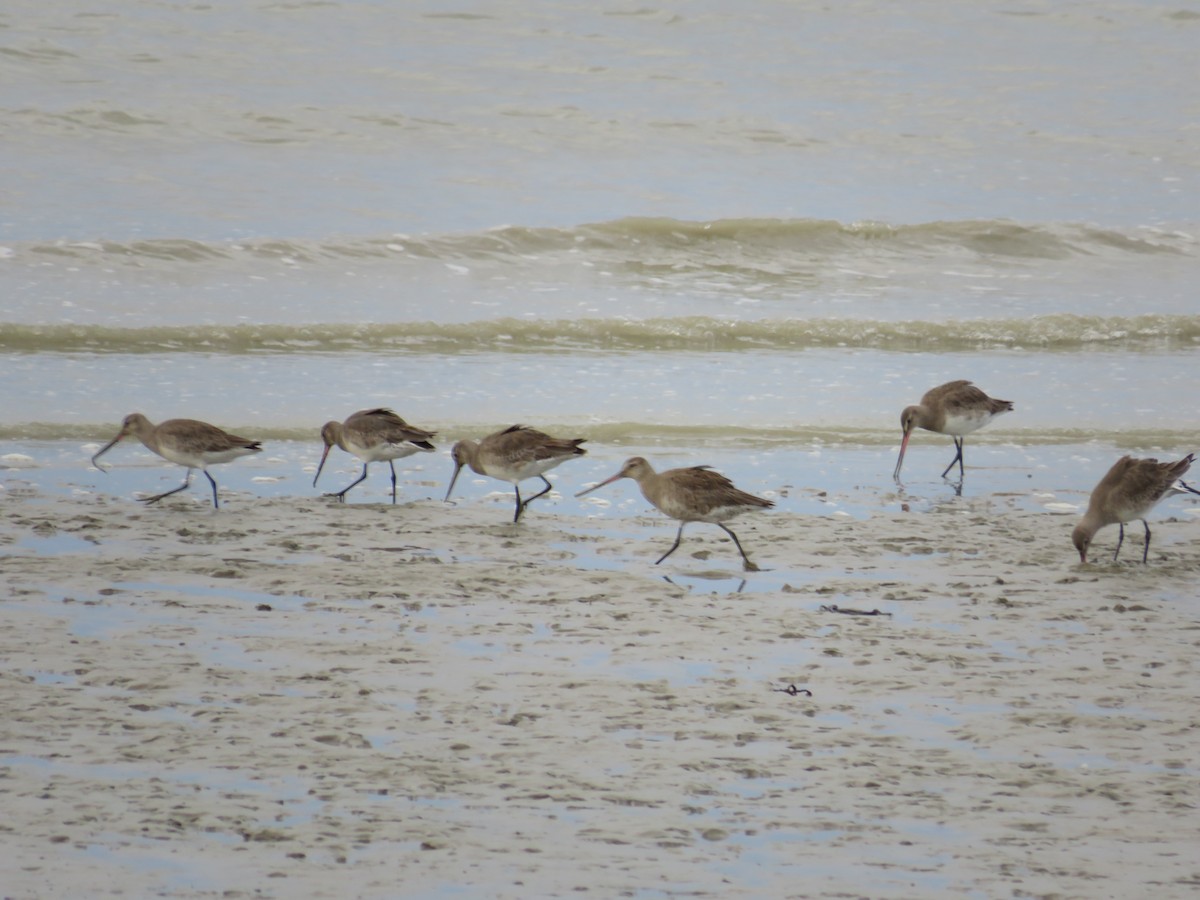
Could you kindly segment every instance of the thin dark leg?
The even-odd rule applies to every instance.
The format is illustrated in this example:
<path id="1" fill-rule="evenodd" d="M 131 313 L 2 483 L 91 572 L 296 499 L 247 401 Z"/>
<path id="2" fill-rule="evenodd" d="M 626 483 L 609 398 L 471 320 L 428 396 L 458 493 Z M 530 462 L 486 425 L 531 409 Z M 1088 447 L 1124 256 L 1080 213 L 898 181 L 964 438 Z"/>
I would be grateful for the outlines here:
<path id="1" fill-rule="evenodd" d="M 744 562 L 744 569 L 747 571 L 758 571 L 758 567 L 749 559 L 735 533 L 730 529 L 721 523 L 717 523 L 720 528 L 724 531 L 732 538 L 740 553 Z"/>
<path id="2" fill-rule="evenodd" d="M 209 472 L 206 470 L 202 470 L 210 482 L 212 489 L 212 493 L 214 508 L 219 508 L 217 489 L 217 484 Z"/>
<path id="3" fill-rule="evenodd" d="M 345 502 L 345 495 L 354 487 L 366 479 L 368 472 L 368 464 L 364 463 L 363 471 L 359 478 L 357 479 L 340 492 L 326 496 L 335 496 L 339 502 Z"/>
<path id="4" fill-rule="evenodd" d="M 681 523 L 674 543 L 669 550 L 658 559 L 655 564 L 659 564 L 674 552 L 678 547 L 680 543 L 683 529 L 686 523 Z"/>
<path id="5" fill-rule="evenodd" d="M 1117 560 L 1124 536 L 1123 523 L 1119 523 L 1119 539 L 1113 558 L 1114 562 Z"/>
<path id="6" fill-rule="evenodd" d="M 147 498 L 139 498 L 143 503 L 150 504 L 186 489 L 190 486 L 190 481 L 193 469 L 189 468 L 183 484 L 175 489 Z M 214 503 L 215 501 L 215 483 L 214 485 Z"/>
<path id="7" fill-rule="evenodd" d="M 964 479 L 963 462 L 963 438 L 955 437 L 953 438 L 956 448 L 956 456 L 943 472 L 941 477 L 945 478 L 947 473 L 953 468 L 957 461 L 960 469 L 960 480 Z"/>
<path id="8" fill-rule="evenodd" d="M 522 502 L 518 484 L 514 484 L 514 488 L 516 499 L 516 506 L 514 518 L 513 520 L 514 524 L 518 522 L 524 510 L 524 505 Z"/>
<path id="9" fill-rule="evenodd" d="M 1149 545 L 1150 547 L 1151 533 L 1147 521 L 1142 519 L 1145 530 L 1145 538 L 1143 558 L 1143 564 L 1147 564 Z"/>
<path id="10" fill-rule="evenodd" d="M 391 470 L 392 496 L 392 502 L 394 506 L 397 501 L 397 478 L 394 466 L 394 461 L 389 460 L 389 466 Z"/>
<path id="11" fill-rule="evenodd" d="M 540 476 L 546 486 L 542 491 L 522 502 L 520 500 L 519 489 L 517 494 L 518 500 L 518 510 L 513 522 L 516 522 L 525 509 L 532 501 L 537 499 L 546 494 L 552 490 L 552 484 L 544 476 Z"/>

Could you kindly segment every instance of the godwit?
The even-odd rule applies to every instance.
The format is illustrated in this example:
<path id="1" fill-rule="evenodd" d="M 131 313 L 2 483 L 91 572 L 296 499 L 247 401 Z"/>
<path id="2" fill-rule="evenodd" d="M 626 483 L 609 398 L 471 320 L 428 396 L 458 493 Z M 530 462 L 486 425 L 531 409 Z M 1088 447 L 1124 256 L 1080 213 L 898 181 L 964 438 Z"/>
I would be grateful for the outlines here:
<path id="1" fill-rule="evenodd" d="M 898 481 L 907 446 L 914 427 L 952 436 L 956 447 L 956 456 L 942 473 L 943 479 L 957 461 L 960 469 L 960 482 L 963 477 L 963 437 L 987 424 L 995 417 L 1013 409 L 1013 402 L 991 398 L 967 380 L 956 380 L 931 389 L 922 398 L 920 404 L 906 407 L 901 416 L 903 439 L 894 474 L 894 480 Z"/>
<path id="2" fill-rule="evenodd" d="M 342 423 L 330 420 L 320 429 L 325 448 L 313 482 L 314 488 L 331 449 L 335 445 L 364 461 L 362 475 L 341 491 L 330 495 L 345 503 L 345 495 L 354 487 L 366 479 L 370 462 L 387 461 L 391 470 L 392 502 L 396 503 L 397 479 L 393 461 L 420 452 L 431 452 L 436 448 L 429 441 L 436 433 L 409 425 L 391 409 L 377 408 L 355 412 Z"/>
<path id="3" fill-rule="evenodd" d="M 586 450 L 579 446 L 586 439 L 580 438 L 566 439 L 554 438 L 530 427 L 516 425 L 490 435 L 479 441 L 463 440 L 454 445 L 452 452 L 455 468 L 445 499 L 449 499 L 459 473 L 465 464 L 477 473 L 513 484 L 516 496 L 516 509 L 513 521 L 517 523 L 528 504 L 550 491 L 553 487 L 543 474 L 568 459 L 586 454 Z M 519 490 L 519 482 L 536 476 L 541 478 L 546 487 L 540 492 L 523 502 Z"/>
<path id="4" fill-rule="evenodd" d="M 1125 455 L 1113 465 L 1092 491 L 1087 512 L 1072 532 L 1072 542 L 1079 551 L 1081 562 L 1087 563 L 1087 552 L 1094 534 L 1105 526 L 1116 523 L 1120 527 L 1118 543 L 1112 560 L 1116 561 L 1124 536 L 1124 523 L 1141 519 L 1145 529 L 1143 563 L 1147 563 L 1151 532 L 1145 517 L 1155 505 L 1168 496 L 1181 493 L 1200 493 L 1180 480 L 1194 460 L 1194 455 L 1190 454 L 1175 462 L 1160 463 L 1155 459 L 1138 459 Z"/>
<path id="5" fill-rule="evenodd" d="M 151 497 L 138 499 L 149 504 L 188 488 L 193 469 L 200 468 L 211 483 L 214 508 L 218 508 L 217 484 L 207 469 L 209 465 L 228 462 L 239 457 L 262 451 L 261 443 L 230 434 L 215 426 L 201 421 L 189 419 L 171 419 L 154 426 L 142 413 L 133 413 L 124 418 L 120 432 L 91 458 L 91 463 L 104 472 L 97 459 L 118 443 L 129 436 L 136 437 L 146 448 L 169 461 L 187 467 L 185 481 L 180 487 Z"/>
<path id="6" fill-rule="evenodd" d="M 577 493 L 578 497 L 625 477 L 635 480 L 646 500 L 666 515 L 681 522 L 674 544 L 656 562 L 656 566 L 672 554 L 680 544 L 684 524 L 697 521 L 716 524 L 732 538 L 742 556 L 745 571 L 759 571 L 757 566 L 748 557 L 734 532 L 723 523 L 742 513 L 752 510 L 773 508 L 773 502 L 740 490 L 727 478 L 705 466 L 671 469 L 658 474 L 643 457 L 633 457 L 626 461 L 616 474 L 592 487 Z"/>

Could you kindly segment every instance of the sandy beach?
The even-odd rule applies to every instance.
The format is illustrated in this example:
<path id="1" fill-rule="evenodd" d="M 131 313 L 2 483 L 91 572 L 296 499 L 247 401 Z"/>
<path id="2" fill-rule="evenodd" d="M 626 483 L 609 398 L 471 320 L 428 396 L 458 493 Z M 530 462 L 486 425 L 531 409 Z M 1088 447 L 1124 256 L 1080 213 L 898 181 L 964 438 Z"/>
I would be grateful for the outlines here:
<path id="1" fill-rule="evenodd" d="M 1200 363 L 1196 3 L 577 3 L 87 3 L 10 0 L 0 12 L 5 209 L 0 221 L 0 899 L 442 900 L 883 898 L 1200 899 L 1200 497 L 1170 499 L 1153 512 L 1149 565 L 1136 522 L 1115 564 L 1116 527 L 1101 530 L 1084 565 L 1069 538 L 1093 487 L 1123 454 L 1172 460 L 1200 451 L 1194 396 Z M 677 529 L 625 479 L 578 498 L 636 455 L 663 469 L 706 464 L 775 507 L 730 522 L 758 572 L 715 525 L 692 525 L 662 565 Z M 453 446 L 520 423 L 586 444 L 587 454 L 549 472 L 555 488 L 515 524 L 511 486 L 464 470 L 447 504 Z M 203 420 L 263 447 L 215 469 L 220 508 L 204 475 L 151 507 L 137 501 L 181 487 L 185 470 L 133 439 L 92 459 L 131 416 Z M 942 480 L 963 423 L 912 438 L 897 487 L 903 411 L 937 386 L 960 379 L 1015 409 L 967 436 L 961 493 Z M 323 455 L 322 424 L 381 406 L 432 433 L 435 450 L 371 466 L 343 505 L 329 499 L 364 473 L 354 449 Z"/>
<path id="2" fill-rule="evenodd" d="M 1131 527 L 1120 564 L 1109 563 L 1116 529 L 1100 533 L 1091 566 L 1080 567 L 1067 540 L 1075 517 L 1008 507 L 1003 497 L 953 498 L 917 514 L 899 506 L 863 519 L 775 511 L 738 520 L 734 527 L 763 572 L 743 574 L 733 546 L 714 526 L 691 525 L 677 554 L 656 567 L 675 530 L 661 515 L 592 519 L 535 506 L 513 527 L 506 502 L 334 503 L 325 498 L 227 496 L 214 512 L 197 489 L 146 509 L 129 498 L 81 491 L 71 497 L 16 486 L 5 492 L 0 767 L 3 896 L 15 898 L 106 896 L 342 897 L 930 897 L 1186 897 L 1200 889 L 1200 719 L 1196 718 L 1198 523 L 1175 508 L 1159 511 L 1149 566 L 1140 565 L 1141 525 Z"/>

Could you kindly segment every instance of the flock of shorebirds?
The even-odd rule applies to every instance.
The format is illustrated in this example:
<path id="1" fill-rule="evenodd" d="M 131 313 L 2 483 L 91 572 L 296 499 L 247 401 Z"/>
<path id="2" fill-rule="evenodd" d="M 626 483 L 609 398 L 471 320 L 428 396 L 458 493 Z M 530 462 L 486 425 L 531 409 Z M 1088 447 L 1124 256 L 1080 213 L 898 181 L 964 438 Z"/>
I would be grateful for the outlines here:
<path id="1" fill-rule="evenodd" d="M 657 560 L 659 564 L 679 547 L 684 527 L 689 522 L 715 523 L 735 542 L 747 571 L 757 569 L 726 522 L 744 512 L 772 508 L 773 502 L 738 489 L 729 479 L 705 465 L 656 472 L 647 460 L 637 455 L 626 461 L 615 475 L 574 495 L 581 496 L 625 477 L 636 481 L 646 501 L 680 524 L 674 544 Z M 449 499 L 462 467 L 514 485 L 516 505 L 512 522 L 517 523 L 530 503 L 553 488 L 545 473 L 567 460 L 584 455 L 583 438 L 557 438 L 523 425 L 515 425 L 478 440 L 460 440 L 452 449 L 454 469 L 445 499 Z M 1113 523 L 1121 526 L 1114 561 L 1124 540 L 1124 524 L 1141 519 L 1145 529 L 1143 563 L 1147 562 L 1151 533 L 1145 517 L 1165 497 L 1184 492 L 1200 494 L 1181 480 L 1195 458 L 1190 454 L 1174 463 L 1126 456 L 1117 461 L 1092 491 L 1087 511 L 1074 530 L 1072 540 L 1084 564 L 1095 532 Z M 203 472 L 211 484 L 214 509 L 219 506 L 217 485 L 207 467 L 261 451 L 261 443 L 193 419 L 171 419 L 155 425 L 139 412 L 126 416 L 118 434 L 91 457 L 92 464 L 102 469 L 97 460 L 119 442 L 132 437 L 163 458 L 188 468 L 183 485 L 140 500 L 150 504 L 188 488 L 195 468 Z M 334 445 L 364 461 L 361 476 L 332 496 L 343 502 L 351 489 L 366 479 L 371 462 L 387 462 L 391 471 L 392 503 L 397 502 L 394 460 L 436 449 L 430 441 L 437 433 L 412 426 L 388 408 L 357 411 L 343 422 L 329 421 L 320 429 L 325 448 L 313 482 L 314 488 Z M 917 428 L 952 436 L 957 454 L 941 475 L 944 479 L 957 463 L 960 483 L 964 475 L 963 438 L 1014 407 L 1011 402 L 992 398 L 968 381 L 958 380 L 935 387 L 901 413 L 902 443 L 893 476 L 897 483 L 912 431 Z M 539 477 L 545 486 L 538 493 L 522 499 L 520 482 Z"/>

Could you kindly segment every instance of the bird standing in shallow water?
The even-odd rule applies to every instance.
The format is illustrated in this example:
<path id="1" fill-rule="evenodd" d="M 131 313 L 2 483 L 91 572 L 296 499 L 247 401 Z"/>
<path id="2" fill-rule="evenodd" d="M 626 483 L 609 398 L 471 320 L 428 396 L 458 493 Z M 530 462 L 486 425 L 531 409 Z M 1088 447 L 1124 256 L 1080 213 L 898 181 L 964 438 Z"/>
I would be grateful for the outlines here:
<path id="1" fill-rule="evenodd" d="M 369 463 L 379 461 L 387 461 L 391 470 L 392 504 L 396 504 L 397 482 L 393 461 L 420 452 L 431 452 L 436 449 L 429 441 L 436 433 L 409 425 L 391 409 L 375 408 L 355 412 L 342 423 L 330 420 L 320 429 L 325 448 L 313 482 L 314 488 L 331 449 L 335 445 L 364 461 L 362 475 L 341 491 L 330 495 L 342 502 L 350 490 L 367 478 Z"/>
<path id="2" fill-rule="evenodd" d="M 193 419 L 171 419 L 154 426 L 142 413 L 132 413 L 124 418 L 120 432 L 91 458 L 92 464 L 104 471 L 97 460 L 120 441 L 131 436 L 135 437 L 148 449 L 171 462 L 188 467 L 184 483 L 179 487 L 151 497 L 138 499 L 149 504 L 189 488 L 193 468 L 201 469 L 211 483 L 214 508 L 218 508 L 217 484 L 207 469 L 209 465 L 228 462 L 240 457 L 262 451 L 261 443 L 230 434 L 213 425 Z"/>
<path id="3" fill-rule="evenodd" d="M 1169 496 L 1182 493 L 1200 493 L 1180 480 L 1194 462 L 1194 456 L 1190 454 L 1175 462 L 1160 463 L 1155 459 L 1140 459 L 1124 456 L 1114 464 L 1092 491 L 1087 512 L 1074 529 L 1072 539 L 1083 563 L 1087 563 L 1087 551 L 1096 532 L 1107 525 L 1118 524 L 1120 529 L 1118 543 L 1112 559 L 1116 562 L 1124 536 L 1124 523 L 1141 519 L 1145 529 L 1143 564 L 1147 563 L 1151 532 L 1145 517 L 1158 502 Z"/>
<path id="4" fill-rule="evenodd" d="M 478 474 L 492 477 L 512 484 L 516 495 L 516 507 L 513 522 L 518 522 L 529 503 L 549 492 L 553 487 L 543 474 L 569 459 L 587 454 L 582 447 L 583 438 L 563 439 L 555 438 L 527 426 L 514 425 L 504 430 L 491 434 L 479 441 L 463 440 L 455 444 L 452 451 L 455 468 L 444 500 L 448 501 L 462 467 L 466 465 Z M 519 489 L 519 481 L 539 476 L 546 486 L 541 492 L 523 501 Z"/>
<path id="5" fill-rule="evenodd" d="M 745 571 L 758 571 L 758 567 L 749 559 L 736 535 L 724 522 L 747 511 L 773 508 L 774 502 L 740 490 L 726 477 L 706 466 L 679 468 L 657 473 L 645 458 L 633 457 L 626 461 L 616 475 L 574 495 L 578 497 L 623 478 L 630 478 L 636 481 L 645 499 L 662 512 L 681 523 L 674 544 L 656 561 L 658 565 L 679 547 L 684 526 L 689 522 L 706 522 L 716 524 L 732 538 L 742 557 Z"/>
<path id="6" fill-rule="evenodd" d="M 906 407 L 901 416 L 903 439 L 893 478 L 898 482 L 905 453 L 914 427 L 952 436 L 956 447 L 956 456 L 941 474 L 944 479 L 957 461 L 960 471 L 960 482 L 963 477 L 963 437 L 987 424 L 997 416 L 1013 409 L 1013 402 L 991 398 L 969 381 L 955 380 L 926 391 L 919 404 Z"/>

